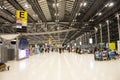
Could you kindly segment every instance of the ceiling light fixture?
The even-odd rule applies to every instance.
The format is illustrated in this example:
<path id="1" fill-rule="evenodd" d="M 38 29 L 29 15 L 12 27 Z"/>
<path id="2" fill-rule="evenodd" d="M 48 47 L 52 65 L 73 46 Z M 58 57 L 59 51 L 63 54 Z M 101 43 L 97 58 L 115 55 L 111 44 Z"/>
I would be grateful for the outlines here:
<path id="1" fill-rule="evenodd" d="M 111 7 L 115 5 L 113 4 L 115 3 L 111 2 L 109 3 L 109 7 Z"/>
<path id="2" fill-rule="evenodd" d="M 55 3 L 53 3 L 53 7 L 55 7 Z"/>
<path id="3" fill-rule="evenodd" d="M 36 15 L 38 14 L 33 14 L 34 17 L 38 16 Z"/>
<path id="4" fill-rule="evenodd" d="M 90 19 L 90 21 L 95 21 L 92 19 Z"/>
<path id="5" fill-rule="evenodd" d="M 101 16 L 102 14 L 103 13 L 99 12 L 98 15 Z"/>
<path id="6" fill-rule="evenodd" d="M 78 15 L 76 12 L 76 17 Z"/>
<path id="7" fill-rule="evenodd" d="M 56 5 L 58 8 L 59 4 L 59 3 L 57 3 Z"/>
<path id="8" fill-rule="evenodd" d="M 88 24 L 89 23 L 84 24 L 87 26 Z"/>
<path id="9" fill-rule="evenodd" d="M 0 5 L 0 9 L 3 9 L 2 5 L 1 7 Z"/>
<path id="10" fill-rule="evenodd" d="M 56 16 L 56 12 L 54 15 Z"/>
<path id="11" fill-rule="evenodd" d="M 26 8 L 29 8 L 29 6 L 27 2 L 25 5 Z"/>
<path id="12" fill-rule="evenodd" d="M 78 13 L 78 15 L 79 17 L 81 13 Z"/>
<path id="13" fill-rule="evenodd" d="M 83 4 L 84 8 L 87 4 L 85 1 Z"/>
<path id="14" fill-rule="evenodd" d="M 80 8 L 83 4 L 82 2 L 80 5 Z"/>
<path id="15" fill-rule="evenodd" d="M 114 3 L 112 2 L 108 3 L 104 6 L 106 7 L 110 7 L 114 6 Z"/>
<path id="16" fill-rule="evenodd" d="M 55 22 L 59 22 L 59 20 L 55 20 Z"/>
<path id="17" fill-rule="evenodd" d="M 56 13 L 53 15 L 58 16 L 60 15 Z"/>
<path id="18" fill-rule="evenodd" d="M 3 9 L 8 9 L 6 7 Z"/>
<path id="19" fill-rule="evenodd" d="M 76 22 L 76 19 L 73 19 L 73 22 Z"/>

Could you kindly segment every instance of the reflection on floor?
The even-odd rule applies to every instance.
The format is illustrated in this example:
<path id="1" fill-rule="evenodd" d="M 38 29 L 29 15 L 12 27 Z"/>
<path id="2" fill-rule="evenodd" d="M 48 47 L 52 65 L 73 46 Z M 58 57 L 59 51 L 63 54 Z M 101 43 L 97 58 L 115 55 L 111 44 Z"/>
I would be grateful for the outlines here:
<path id="1" fill-rule="evenodd" d="M 83 54 L 81 55 L 73 53 L 64 53 L 60 54 L 56 53 L 47 53 L 45 54 L 40 54 L 32 56 L 29 58 L 24 60 L 18 61 L 11 61 L 7 63 L 7 64 L 11 66 L 9 71 L 0 72 L 0 80 L 120 80 L 120 60 L 102 61 L 94 61 L 93 55 L 91 54 Z"/>

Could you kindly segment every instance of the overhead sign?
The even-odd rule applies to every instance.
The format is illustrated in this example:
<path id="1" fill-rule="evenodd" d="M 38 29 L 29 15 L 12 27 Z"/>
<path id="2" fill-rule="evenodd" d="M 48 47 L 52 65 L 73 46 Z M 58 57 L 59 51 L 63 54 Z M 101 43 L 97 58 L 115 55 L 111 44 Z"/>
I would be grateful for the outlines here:
<path id="1" fill-rule="evenodd" d="M 27 26 L 28 13 L 26 11 L 18 10 L 16 12 L 16 23 L 19 24 L 19 27 L 21 23 L 21 26 Z"/>
<path id="2" fill-rule="evenodd" d="M 48 38 L 48 43 L 51 44 L 52 44 L 52 38 Z"/>
<path id="3" fill-rule="evenodd" d="M 17 17 L 17 19 L 20 19 L 27 20 L 27 12 L 26 11 L 18 10 L 16 11 Z"/>

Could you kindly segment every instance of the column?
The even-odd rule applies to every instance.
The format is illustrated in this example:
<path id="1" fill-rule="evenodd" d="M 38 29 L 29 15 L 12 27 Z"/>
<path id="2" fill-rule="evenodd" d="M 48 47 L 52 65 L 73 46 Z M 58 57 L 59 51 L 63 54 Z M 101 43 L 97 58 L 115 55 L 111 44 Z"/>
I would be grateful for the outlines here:
<path id="1" fill-rule="evenodd" d="M 107 23 L 107 27 L 108 37 L 108 43 L 110 43 L 110 35 L 109 24 L 109 20 L 107 20 L 106 23 Z"/>
<path id="2" fill-rule="evenodd" d="M 18 45 L 19 47 L 19 40 L 17 36 L 16 41 L 16 49 L 15 53 L 16 51 L 15 56 L 16 60 L 19 60 L 19 53 L 18 49 L 19 51 Z"/>
<path id="3" fill-rule="evenodd" d="M 101 43 L 103 43 L 102 34 L 102 26 L 103 25 L 99 24 L 100 28 L 100 35 Z"/>
<path id="4" fill-rule="evenodd" d="M 95 44 L 97 47 L 97 28 L 95 26 Z"/>
<path id="5" fill-rule="evenodd" d="M 118 26 L 118 27 L 119 39 L 120 41 L 120 17 L 119 16 L 120 14 L 117 13 L 116 18 L 117 16 Z"/>

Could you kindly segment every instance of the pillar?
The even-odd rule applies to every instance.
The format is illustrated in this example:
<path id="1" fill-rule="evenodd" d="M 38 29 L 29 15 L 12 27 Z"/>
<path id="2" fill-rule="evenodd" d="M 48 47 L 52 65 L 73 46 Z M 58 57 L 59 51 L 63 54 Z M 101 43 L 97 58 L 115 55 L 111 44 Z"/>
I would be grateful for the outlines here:
<path id="1" fill-rule="evenodd" d="M 110 33 L 109 24 L 109 20 L 107 20 L 106 23 L 107 23 L 107 27 L 108 37 L 108 43 L 110 43 Z"/>
<path id="2" fill-rule="evenodd" d="M 119 16 L 120 14 L 117 13 L 116 18 L 117 16 L 118 26 L 118 27 L 119 39 L 120 41 L 120 17 Z"/>
<path id="3" fill-rule="evenodd" d="M 100 35 L 101 43 L 103 43 L 102 31 L 102 26 L 103 25 L 99 24 L 100 28 Z"/>

